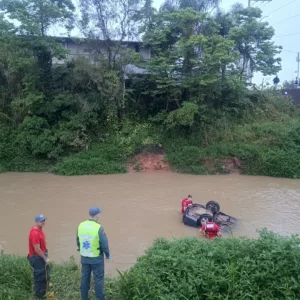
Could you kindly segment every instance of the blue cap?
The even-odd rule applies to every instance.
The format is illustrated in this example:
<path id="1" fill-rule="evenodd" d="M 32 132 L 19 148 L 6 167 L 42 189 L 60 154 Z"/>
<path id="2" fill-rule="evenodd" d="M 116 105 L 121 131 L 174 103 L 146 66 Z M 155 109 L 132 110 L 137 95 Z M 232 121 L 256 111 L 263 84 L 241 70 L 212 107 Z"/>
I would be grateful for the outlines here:
<path id="1" fill-rule="evenodd" d="M 94 216 L 102 212 L 102 210 L 101 210 L 97 207 L 92 207 L 91 209 L 90 207 L 89 214 L 90 216 Z"/>
<path id="2" fill-rule="evenodd" d="M 46 219 L 45 215 L 41 214 L 39 214 L 35 216 L 35 222 L 44 222 Z"/>

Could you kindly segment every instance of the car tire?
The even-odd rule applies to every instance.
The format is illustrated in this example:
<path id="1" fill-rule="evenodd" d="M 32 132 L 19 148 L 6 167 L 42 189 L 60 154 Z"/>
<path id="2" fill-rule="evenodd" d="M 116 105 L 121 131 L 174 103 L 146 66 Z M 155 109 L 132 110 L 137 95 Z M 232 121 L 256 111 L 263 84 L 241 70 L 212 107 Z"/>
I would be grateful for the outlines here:
<path id="1" fill-rule="evenodd" d="M 197 225 L 201 227 L 207 222 L 208 222 L 208 219 L 212 216 L 208 214 L 204 214 L 200 216 L 197 221 Z"/>
<path id="2" fill-rule="evenodd" d="M 206 208 L 207 210 L 211 211 L 214 215 L 220 212 L 220 206 L 218 202 L 214 201 L 209 201 L 208 203 L 207 201 Z"/>

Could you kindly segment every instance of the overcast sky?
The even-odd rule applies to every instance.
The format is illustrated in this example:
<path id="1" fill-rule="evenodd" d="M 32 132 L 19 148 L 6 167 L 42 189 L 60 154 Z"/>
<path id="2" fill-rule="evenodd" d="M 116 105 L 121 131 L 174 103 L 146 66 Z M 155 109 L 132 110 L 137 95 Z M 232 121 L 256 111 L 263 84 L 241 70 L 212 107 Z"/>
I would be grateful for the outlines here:
<path id="1" fill-rule="evenodd" d="M 275 29 L 275 35 L 273 39 L 276 44 L 282 46 L 283 50 L 281 54 L 282 62 L 282 71 L 278 73 L 278 75 L 282 84 L 284 80 L 296 79 L 297 64 L 296 60 L 297 52 L 300 51 L 300 14 L 299 10 L 300 4 L 300 0 L 273 0 L 270 2 L 256 2 L 252 1 L 252 6 L 259 6 L 263 12 L 263 16 L 266 16 L 265 20 Z M 233 4 L 238 2 L 246 6 L 248 5 L 248 0 L 242 0 L 238 1 L 234 0 L 223 0 L 220 6 L 225 10 L 229 10 Z M 263 76 L 260 74 L 256 74 L 253 81 L 258 84 L 261 84 Z M 153 4 L 158 9 L 163 2 L 163 0 L 153 0 Z M 267 76 L 265 80 L 272 82 L 274 76 Z"/>

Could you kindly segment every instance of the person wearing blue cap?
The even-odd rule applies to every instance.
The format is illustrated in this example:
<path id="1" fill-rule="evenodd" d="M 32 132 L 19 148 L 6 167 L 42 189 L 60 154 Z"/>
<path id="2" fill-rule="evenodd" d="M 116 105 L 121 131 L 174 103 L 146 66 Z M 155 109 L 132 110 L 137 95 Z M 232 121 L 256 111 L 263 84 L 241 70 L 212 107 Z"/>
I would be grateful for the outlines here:
<path id="1" fill-rule="evenodd" d="M 89 219 L 79 224 L 77 231 L 77 244 L 81 257 L 81 266 L 82 264 L 81 273 L 81 285 L 80 287 L 82 300 L 88 300 L 88 294 L 90 287 L 91 272 L 93 271 L 95 288 L 96 300 L 105 300 L 104 291 L 104 254 L 107 261 L 110 260 L 110 254 L 107 236 L 106 235 L 103 226 L 98 223 L 101 211 L 98 207 L 92 207 L 89 211 Z"/>
<path id="2" fill-rule="evenodd" d="M 44 234 L 43 228 L 45 225 L 46 217 L 42 214 L 38 214 L 35 218 L 35 225 L 31 227 L 29 235 L 29 248 L 28 259 L 33 269 L 34 285 L 35 297 L 41 298 L 46 295 L 49 284 L 50 277 L 50 273 L 48 253 L 47 249 L 45 233 Z"/>

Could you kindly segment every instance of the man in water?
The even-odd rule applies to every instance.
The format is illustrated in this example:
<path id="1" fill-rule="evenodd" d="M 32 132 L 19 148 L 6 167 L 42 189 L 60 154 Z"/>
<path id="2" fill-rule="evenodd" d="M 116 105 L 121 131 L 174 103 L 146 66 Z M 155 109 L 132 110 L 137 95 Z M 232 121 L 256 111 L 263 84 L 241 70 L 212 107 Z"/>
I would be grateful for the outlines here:
<path id="1" fill-rule="evenodd" d="M 34 286 L 35 296 L 41 298 L 46 296 L 47 290 L 49 284 L 50 276 L 49 260 L 48 255 L 46 243 L 46 238 L 43 229 L 45 225 L 46 217 L 42 214 L 40 214 L 35 217 L 35 225 L 30 229 L 29 238 L 29 250 L 28 259 L 30 263 L 33 268 Z"/>
<path id="2" fill-rule="evenodd" d="M 82 275 L 81 282 L 81 300 L 88 300 L 88 294 L 90 287 L 91 272 L 93 271 L 95 287 L 96 300 L 104 300 L 104 253 L 107 260 L 110 260 L 110 254 L 107 237 L 102 226 L 98 222 L 101 211 L 98 207 L 92 207 L 89 211 L 89 219 L 79 224 L 77 232 L 77 245 L 80 251 L 82 268 L 81 271 Z"/>
<path id="3" fill-rule="evenodd" d="M 217 237 L 217 236 L 221 237 L 222 236 L 220 230 L 219 226 L 215 223 L 214 224 L 213 219 L 214 218 L 210 217 L 208 218 L 208 222 L 200 228 L 199 232 L 202 232 L 206 238 L 211 239 L 213 239 Z"/>
<path id="4" fill-rule="evenodd" d="M 193 204 L 192 197 L 191 195 L 188 195 L 188 197 L 182 200 L 182 208 L 181 210 L 182 214 L 183 214 L 188 206 Z"/>

